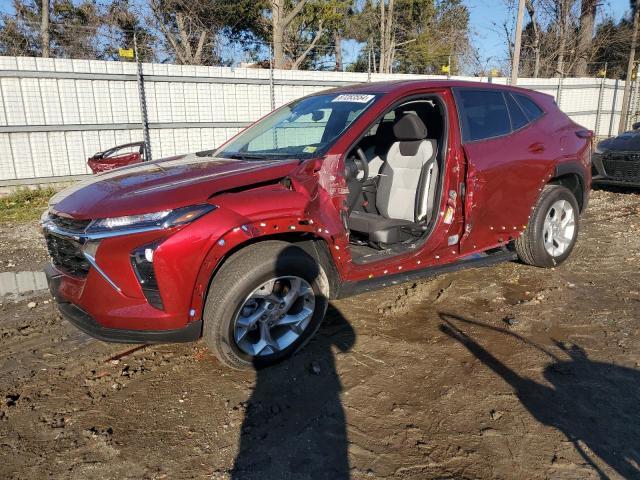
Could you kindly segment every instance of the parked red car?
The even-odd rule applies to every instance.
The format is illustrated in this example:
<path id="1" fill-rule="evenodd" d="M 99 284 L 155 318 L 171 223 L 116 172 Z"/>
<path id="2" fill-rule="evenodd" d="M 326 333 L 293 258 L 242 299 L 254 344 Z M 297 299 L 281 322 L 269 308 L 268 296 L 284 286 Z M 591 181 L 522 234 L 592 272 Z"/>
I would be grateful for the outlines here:
<path id="1" fill-rule="evenodd" d="M 103 152 L 98 152 L 88 159 L 88 165 L 93 173 L 99 173 L 121 167 L 135 164 L 144 161 L 144 142 L 135 142 L 114 147 Z"/>
<path id="2" fill-rule="evenodd" d="M 223 363 L 238 368 L 274 363 L 295 352 L 315 333 L 326 311 L 328 300 L 465 267 L 476 267 L 514 259 L 541 267 L 553 267 L 567 259 L 577 239 L 579 214 L 586 208 L 590 183 L 591 133 L 567 118 L 548 95 L 511 87 L 455 81 L 408 81 L 365 84 L 323 92 L 297 100 L 266 116 L 216 150 L 125 167 L 79 183 L 53 197 L 42 224 L 52 260 L 47 272 L 51 290 L 64 314 L 81 329 L 98 338 L 118 342 L 159 342 L 204 340 Z"/>

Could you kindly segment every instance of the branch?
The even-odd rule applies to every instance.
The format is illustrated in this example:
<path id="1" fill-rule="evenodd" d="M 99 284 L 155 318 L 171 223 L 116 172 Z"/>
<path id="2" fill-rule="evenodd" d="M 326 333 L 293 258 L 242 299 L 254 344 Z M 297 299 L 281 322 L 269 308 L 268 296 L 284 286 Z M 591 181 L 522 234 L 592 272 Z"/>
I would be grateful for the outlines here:
<path id="1" fill-rule="evenodd" d="M 200 34 L 196 51 L 194 57 L 194 63 L 197 64 L 201 64 L 201 57 L 205 42 L 207 35 L 207 34 L 206 30 L 202 30 Z"/>
<path id="2" fill-rule="evenodd" d="M 187 63 L 185 58 L 181 51 L 180 52 L 180 47 L 172 33 L 168 30 L 162 21 L 158 18 L 158 24 L 160 28 L 164 35 L 171 45 L 177 57 L 179 62 L 183 64 Z"/>
<path id="3" fill-rule="evenodd" d="M 292 69 L 298 69 L 299 66 L 304 60 L 310 52 L 315 46 L 319 40 L 323 33 L 324 29 L 322 19 L 318 25 L 318 29 L 315 36 L 312 41 L 304 52 L 294 61 L 292 65 Z"/>
<path id="4" fill-rule="evenodd" d="M 282 22 L 282 28 L 285 29 L 293 20 L 300 12 L 304 6 L 307 0 L 300 0 L 293 8 L 289 14 L 285 17 L 284 18 Z"/>
<path id="5" fill-rule="evenodd" d="M 176 13 L 176 23 L 178 28 L 178 32 L 181 38 L 181 42 L 185 51 L 185 55 L 189 58 L 190 62 L 193 62 L 193 55 L 188 35 L 186 31 L 183 17 L 181 13 Z"/>

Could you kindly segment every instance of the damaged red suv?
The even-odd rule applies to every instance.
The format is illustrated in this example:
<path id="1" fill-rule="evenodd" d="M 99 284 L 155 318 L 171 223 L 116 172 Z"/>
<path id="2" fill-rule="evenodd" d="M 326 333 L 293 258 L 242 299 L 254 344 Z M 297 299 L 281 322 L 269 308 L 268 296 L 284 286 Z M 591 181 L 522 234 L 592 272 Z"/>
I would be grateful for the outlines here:
<path id="1" fill-rule="evenodd" d="M 570 120 L 548 95 L 512 87 L 454 81 L 406 81 L 366 84 L 332 90 L 299 99 L 274 111 L 217 149 L 120 168 L 79 183 L 53 197 L 41 223 L 52 260 L 47 272 L 50 288 L 62 312 L 75 326 L 104 341 L 143 343 L 193 341 L 201 337 L 223 363 L 236 369 L 269 364 L 287 357 L 305 344 L 321 324 L 329 300 L 457 269 L 514 260 L 541 267 L 552 267 L 566 260 L 576 243 L 579 217 L 586 206 L 590 184 L 591 133 Z"/>

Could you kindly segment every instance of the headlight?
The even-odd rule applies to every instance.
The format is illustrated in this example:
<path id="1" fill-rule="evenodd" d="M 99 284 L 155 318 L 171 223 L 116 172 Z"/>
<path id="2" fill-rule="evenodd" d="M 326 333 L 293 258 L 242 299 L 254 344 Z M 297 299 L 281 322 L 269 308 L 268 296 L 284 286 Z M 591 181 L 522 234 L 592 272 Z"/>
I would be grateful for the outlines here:
<path id="1" fill-rule="evenodd" d="M 127 229 L 147 228 L 151 227 L 168 228 L 188 223 L 215 209 L 215 205 L 205 204 L 201 204 L 169 210 L 165 210 L 151 213 L 126 216 L 106 218 L 94 220 L 88 228 L 86 233 L 92 233 L 113 231 Z"/>

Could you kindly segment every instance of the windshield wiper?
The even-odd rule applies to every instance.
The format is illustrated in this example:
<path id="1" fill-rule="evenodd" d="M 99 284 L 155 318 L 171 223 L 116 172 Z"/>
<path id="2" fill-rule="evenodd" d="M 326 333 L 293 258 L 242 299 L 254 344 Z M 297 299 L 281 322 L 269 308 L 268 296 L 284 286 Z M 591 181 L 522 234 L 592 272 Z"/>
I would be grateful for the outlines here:
<path id="1" fill-rule="evenodd" d="M 269 158 L 268 156 L 255 154 L 249 154 L 238 152 L 233 152 L 235 153 L 225 154 L 226 158 L 234 159 L 247 160 L 263 160 Z"/>

